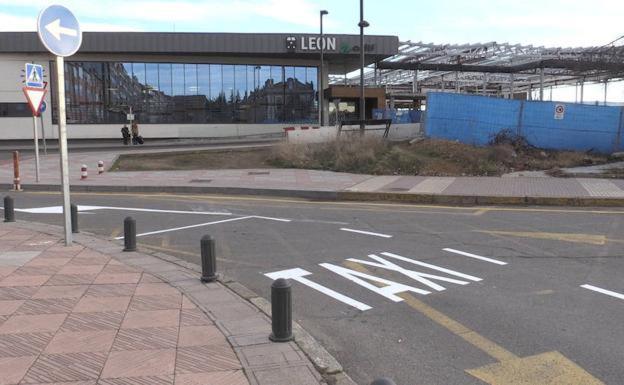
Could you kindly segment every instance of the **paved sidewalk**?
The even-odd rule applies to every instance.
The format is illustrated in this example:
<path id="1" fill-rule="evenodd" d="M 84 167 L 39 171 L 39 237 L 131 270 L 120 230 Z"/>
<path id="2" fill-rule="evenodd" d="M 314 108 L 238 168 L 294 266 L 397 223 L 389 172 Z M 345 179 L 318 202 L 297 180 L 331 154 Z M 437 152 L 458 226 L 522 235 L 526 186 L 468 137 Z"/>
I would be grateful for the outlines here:
<path id="1" fill-rule="evenodd" d="M 495 204 L 620 205 L 624 204 L 624 179 L 525 177 L 433 177 L 411 176 L 376 176 L 312 170 L 277 169 L 221 170 L 160 171 L 150 172 L 107 172 L 99 176 L 96 171 L 97 161 L 102 160 L 108 168 L 116 158 L 117 154 L 111 152 L 99 153 L 70 153 L 70 180 L 73 188 L 96 191 L 153 191 L 172 192 L 262 194 L 327 199 L 366 200 L 391 200 L 424 203 Z M 34 159 L 27 159 L 22 162 L 22 183 L 28 189 L 49 189 L 59 184 L 60 177 L 58 155 L 48 155 L 41 158 L 41 181 L 37 187 L 34 178 Z M 0 184 L 8 188 L 12 182 L 12 168 L 0 166 Z M 90 170 L 88 179 L 80 181 L 80 166 L 86 164 Z"/>
<path id="2" fill-rule="evenodd" d="M 59 239 L 60 228 L 30 223 L 1 223 L 0 228 L 0 384 L 131 385 L 137 384 L 166 385 L 320 384 L 322 379 L 295 343 L 274 344 L 268 341 L 270 326 L 268 319 L 254 307 L 219 283 L 205 285 L 200 283 L 196 272 L 182 266 L 140 253 L 123 253 L 117 244 L 79 233 L 74 245 L 66 248 Z"/>

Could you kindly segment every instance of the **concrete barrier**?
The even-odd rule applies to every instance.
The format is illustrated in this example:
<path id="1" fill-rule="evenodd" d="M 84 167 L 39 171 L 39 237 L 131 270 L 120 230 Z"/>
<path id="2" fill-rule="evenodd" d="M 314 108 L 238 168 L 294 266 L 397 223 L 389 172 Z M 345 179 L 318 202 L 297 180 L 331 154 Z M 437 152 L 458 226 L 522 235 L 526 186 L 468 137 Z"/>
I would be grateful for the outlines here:
<path id="1" fill-rule="evenodd" d="M 325 126 L 321 127 L 315 126 L 292 126 L 284 128 L 288 142 L 300 144 L 303 143 L 318 143 L 327 142 L 333 140 L 337 137 L 337 127 L 331 126 Z"/>
<path id="2" fill-rule="evenodd" d="M 284 128 L 288 141 L 292 143 L 318 143 L 327 142 L 335 139 L 338 134 L 338 128 L 334 126 L 312 127 L 314 126 L 291 126 Z M 420 123 L 412 123 L 410 124 L 397 124 L 390 127 L 388 139 L 392 141 L 396 141 L 409 140 L 423 135 Z M 383 137 L 383 130 L 376 130 L 372 129 L 366 131 L 366 136 Z M 360 127 L 349 126 L 345 126 L 347 130 L 358 129 Z"/>

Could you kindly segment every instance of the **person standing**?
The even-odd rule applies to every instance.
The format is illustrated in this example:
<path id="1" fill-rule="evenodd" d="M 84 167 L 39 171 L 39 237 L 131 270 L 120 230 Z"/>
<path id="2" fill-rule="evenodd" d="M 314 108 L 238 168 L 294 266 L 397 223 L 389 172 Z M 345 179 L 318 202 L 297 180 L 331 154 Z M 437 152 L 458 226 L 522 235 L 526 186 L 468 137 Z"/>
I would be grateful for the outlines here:
<path id="1" fill-rule="evenodd" d="M 130 131 L 127 126 L 127 125 L 124 124 L 124 125 L 121 129 L 123 140 L 124 145 L 129 145 L 131 136 Z"/>
<path id="2" fill-rule="evenodd" d="M 134 121 L 131 128 L 132 138 L 133 145 L 142 144 L 143 144 L 143 138 L 140 136 L 139 131 L 138 125 L 136 121 Z"/>

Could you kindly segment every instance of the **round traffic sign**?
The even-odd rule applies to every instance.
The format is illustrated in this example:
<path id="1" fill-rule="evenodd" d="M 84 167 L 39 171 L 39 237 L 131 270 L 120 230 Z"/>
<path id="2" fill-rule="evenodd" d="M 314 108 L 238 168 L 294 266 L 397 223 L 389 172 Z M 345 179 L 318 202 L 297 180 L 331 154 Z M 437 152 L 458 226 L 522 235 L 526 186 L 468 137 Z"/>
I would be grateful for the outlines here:
<path id="1" fill-rule="evenodd" d="M 39 113 L 42 113 L 46 111 L 47 105 L 45 101 L 42 101 L 42 102 L 39 109 Z"/>
<path id="2" fill-rule="evenodd" d="M 40 12 L 37 23 L 38 35 L 42 43 L 49 51 L 55 55 L 65 57 L 73 55 L 79 48 L 82 42 L 82 32 L 78 21 L 71 11 L 64 6 L 56 5 L 51 5 Z"/>
<path id="3" fill-rule="evenodd" d="M 559 113 L 563 113 L 564 111 L 564 106 L 562 105 L 557 105 L 556 108 L 556 112 Z"/>

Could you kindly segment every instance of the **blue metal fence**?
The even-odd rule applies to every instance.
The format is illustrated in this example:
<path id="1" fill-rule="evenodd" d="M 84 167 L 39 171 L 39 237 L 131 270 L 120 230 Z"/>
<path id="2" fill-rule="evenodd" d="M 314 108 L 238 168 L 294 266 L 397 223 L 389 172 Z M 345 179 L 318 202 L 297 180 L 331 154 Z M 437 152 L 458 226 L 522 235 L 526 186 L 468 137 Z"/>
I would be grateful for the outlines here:
<path id="1" fill-rule="evenodd" d="M 540 148 L 562 150 L 575 150 L 586 151 L 591 150 L 607 153 L 622 150 L 621 133 L 624 128 L 624 107 L 593 106 L 570 103 L 545 102 L 514 100 L 437 92 L 428 94 L 425 127 L 426 134 L 430 137 L 453 140 L 476 145 L 487 145 L 496 134 L 503 130 L 508 130 L 515 134 L 524 136 L 530 144 Z M 564 105 L 564 113 L 556 118 L 555 109 L 557 105 Z"/>

